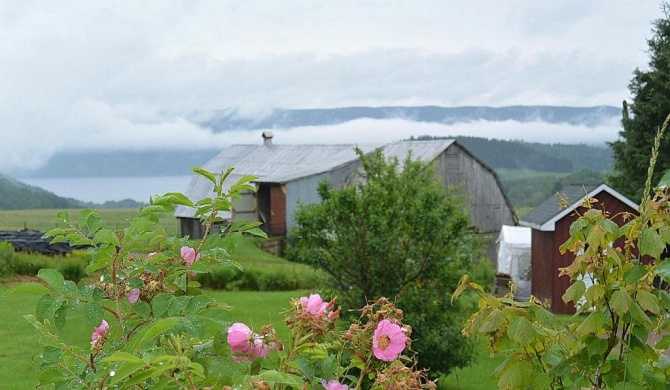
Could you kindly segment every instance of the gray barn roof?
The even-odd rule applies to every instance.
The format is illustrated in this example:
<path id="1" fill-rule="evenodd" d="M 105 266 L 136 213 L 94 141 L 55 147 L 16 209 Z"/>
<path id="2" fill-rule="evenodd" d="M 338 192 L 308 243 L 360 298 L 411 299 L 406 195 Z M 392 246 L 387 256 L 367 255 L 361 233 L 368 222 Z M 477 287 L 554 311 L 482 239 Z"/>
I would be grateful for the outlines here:
<path id="1" fill-rule="evenodd" d="M 225 149 L 205 164 L 203 168 L 217 174 L 229 167 L 236 168 L 228 179 L 225 187 L 228 187 L 244 175 L 258 175 L 257 183 L 275 183 L 282 184 L 338 168 L 357 159 L 353 144 L 322 145 L 271 145 L 233 145 Z M 413 159 L 419 159 L 423 161 L 431 161 L 456 141 L 453 140 L 435 140 L 431 141 L 400 141 L 385 145 L 375 144 L 357 145 L 364 153 L 368 153 L 379 147 L 383 147 L 385 156 L 404 159 L 411 149 Z M 196 200 L 211 196 L 213 189 L 212 183 L 198 175 L 194 175 L 185 193 L 191 199 Z M 195 209 L 179 205 L 174 215 L 178 217 L 192 218 Z M 222 218 L 229 218 L 231 213 L 221 213 Z"/>
<path id="2" fill-rule="evenodd" d="M 570 202 L 569 206 L 561 208 L 561 198 L 555 195 L 549 198 L 521 218 L 519 222 L 521 225 L 526 226 L 543 231 L 554 231 L 556 222 L 565 216 L 578 208 L 586 197 L 593 197 L 603 191 L 607 192 L 632 208 L 636 210 L 639 206 L 606 184 L 585 186 L 579 185 L 568 186 L 558 192 L 563 196 Z"/>

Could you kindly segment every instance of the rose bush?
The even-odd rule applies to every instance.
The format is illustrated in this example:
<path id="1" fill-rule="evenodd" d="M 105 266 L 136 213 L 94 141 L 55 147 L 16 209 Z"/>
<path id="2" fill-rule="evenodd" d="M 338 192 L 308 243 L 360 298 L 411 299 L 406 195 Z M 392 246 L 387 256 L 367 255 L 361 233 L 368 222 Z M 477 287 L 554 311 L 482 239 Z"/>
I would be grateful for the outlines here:
<path id="1" fill-rule="evenodd" d="M 270 388 L 285 389 L 436 388 L 423 371 L 414 370 L 415 361 L 402 353 L 411 347 L 411 327 L 402 323 L 403 313 L 385 298 L 361 308 L 359 319 L 342 332 L 337 329 L 338 312 L 334 300 L 324 301 L 318 293 L 294 300 L 285 315 L 290 334 L 289 340 L 281 341 L 272 325 L 265 325 L 257 332 L 245 324 L 232 322 L 228 310 L 203 292 L 194 277 L 208 272 L 216 265 L 239 267 L 229 256 L 241 243 L 242 234 L 265 236 L 257 223 L 243 222 L 229 223 L 218 216 L 220 211 L 229 211 L 242 191 L 255 189 L 248 183 L 255 178 L 247 175 L 224 190 L 224 182 L 231 172 L 232 167 L 218 176 L 197 167 L 195 172 L 212 181 L 215 196 L 194 203 L 182 194 L 172 193 L 154 197 L 124 229 L 102 229 L 97 211 L 84 209 L 75 220 L 63 211 L 56 218 L 65 225 L 47 233 L 55 242 L 67 241 L 74 245 L 87 245 L 90 258 L 87 273 L 101 273 L 95 283 L 66 281 L 57 270 L 43 269 L 37 273 L 42 282 L 19 284 L 11 293 L 42 293 L 34 315 L 25 316 L 41 335 L 42 351 L 38 354 L 39 384 L 60 389 L 131 389 L 200 388 L 225 389 Z M 195 245 L 186 238 L 169 237 L 156 223 L 159 213 L 173 212 L 175 205 L 193 206 L 205 225 L 205 237 Z M 84 348 L 67 344 L 58 336 L 74 309 L 82 310 L 92 330 L 90 347 Z M 139 251 L 148 247 L 151 253 L 144 255 Z M 213 233 L 213 224 L 217 224 L 217 233 Z"/>

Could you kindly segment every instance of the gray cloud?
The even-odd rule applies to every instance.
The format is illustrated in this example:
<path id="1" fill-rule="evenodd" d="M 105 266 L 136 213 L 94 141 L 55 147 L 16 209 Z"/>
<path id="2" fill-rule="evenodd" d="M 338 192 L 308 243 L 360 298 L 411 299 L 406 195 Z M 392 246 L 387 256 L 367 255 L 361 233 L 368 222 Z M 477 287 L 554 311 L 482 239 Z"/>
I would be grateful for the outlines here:
<path id="1" fill-rule="evenodd" d="M 244 115 L 260 115 L 274 108 L 401 105 L 481 105 L 538 104 L 579 106 L 617 104 L 629 94 L 626 88 L 634 68 L 646 65 L 646 40 L 650 35 L 650 20 L 660 16 L 658 5 L 630 0 L 540 3 L 517 0 L 490 2 L 428 1 L 423 3 L 351 0 L 343 2 L 312 1 L 252 2 L 245 1 L 152 3 L 124 1 L 108 3 L 68 1 L 55 3 L 30 1 L 9 4 L 0 9 L 0 85 L 0 119 L 2 134 L 0 170 L 39 165 L 55 151 L 77 149 L 210 147 L 211 142 L 235 142 L 246 134 L 214 135 L 188 121 L 194 114 L 238 106 Z M 489 136 L 484 127 L 472 128 L 473 135 Z M 512 134 L 515 127 L 511 124 L 499 130 Z"/>

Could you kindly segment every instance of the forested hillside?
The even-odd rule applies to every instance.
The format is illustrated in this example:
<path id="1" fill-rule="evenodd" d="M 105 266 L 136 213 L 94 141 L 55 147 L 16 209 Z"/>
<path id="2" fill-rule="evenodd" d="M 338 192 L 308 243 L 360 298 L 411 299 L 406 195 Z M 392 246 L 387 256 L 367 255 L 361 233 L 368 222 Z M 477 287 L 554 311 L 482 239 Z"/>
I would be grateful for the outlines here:
<path id="1" fill-rule="evenodd" d="M 97 204 L 81 201 L 74 199 L 60 197 L 50 192 L 38 187 L 31 186 L 4 175 L 0 175 L 0 210 L 46 209 L 88 208 L 112 209 L 115 208 L 135 208 L 142 204 L 132 200 L 110 201 L 101 204 Z"/>

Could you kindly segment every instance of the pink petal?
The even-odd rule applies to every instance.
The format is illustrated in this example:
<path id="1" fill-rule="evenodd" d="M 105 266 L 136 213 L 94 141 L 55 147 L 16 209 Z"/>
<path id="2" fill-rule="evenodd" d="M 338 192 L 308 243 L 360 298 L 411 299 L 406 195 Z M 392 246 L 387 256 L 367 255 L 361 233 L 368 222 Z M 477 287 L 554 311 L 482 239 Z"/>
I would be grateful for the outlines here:
<path id="1" fill-rule="evenodd" d="M 127 298 L 131 304 L 135 304 L 139 298 L 140 294 L 140 290 L 136 288 L 134 288 L 130 290 L 126 295 Z"/>

